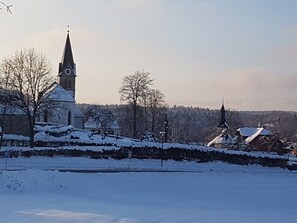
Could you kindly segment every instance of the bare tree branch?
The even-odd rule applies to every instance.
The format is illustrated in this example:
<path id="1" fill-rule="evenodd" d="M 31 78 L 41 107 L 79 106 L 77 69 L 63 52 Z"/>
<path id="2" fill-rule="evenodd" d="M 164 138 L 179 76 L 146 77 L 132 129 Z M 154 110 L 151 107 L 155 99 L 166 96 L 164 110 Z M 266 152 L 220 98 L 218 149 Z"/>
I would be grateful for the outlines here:
<path id="1" fill-rule="evenodd" d="M 6 91 L 6 98 L 4 98 L 9 105 L 17 108 L 25 114 L 28 120 L 30 132 L 30 146 L 34 146 L 34 128 L 36 120 L 41 113 L 48 110 L 54 106 L 55 102 L 49 93 L 54 85 L 53 83 L 53 79 L 50 75 L 51 69 L 44 55 L 36 53 L 34 49 L 27 50 L 18 52 L 13 56 L 7 59 L 4 59 L 0 66 L 0 87 L 4 93 Z"/>
<path id="2" fill-rule="evenodd" d="M 12 13 L 11 9 L 12 5 L 8 5 L 2 1 L 0 1 L 0 5 L 1 4 L 5 6 L 8 13 L 12 14 Z M 2 9 L 1 7 L 0 9 Z"/>
<path id="3" fill-rule="evenodd" d="M 121 97 L 121 101 L 125 101 L 130 102 L 128 103 L 132 105 L 133 111 L 133 137 L 137 139 L 137 108 L 140 101 L 144 96 L 148 94 L 150 88 L 149 87 L 153 84 L 153 80 L 149 77 L 150 73 L 142 71 L 136 71 L 134 74 L 126 76 L 123 79 L 122 84 L 119 90 L 120 95 Z"/>

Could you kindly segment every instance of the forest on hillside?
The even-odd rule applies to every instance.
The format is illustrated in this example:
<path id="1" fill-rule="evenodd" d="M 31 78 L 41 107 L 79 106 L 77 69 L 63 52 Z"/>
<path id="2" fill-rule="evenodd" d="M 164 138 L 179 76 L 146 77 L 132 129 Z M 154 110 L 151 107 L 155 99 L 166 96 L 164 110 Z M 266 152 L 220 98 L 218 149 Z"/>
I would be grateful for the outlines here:
<path id="1" fill-rule="evenodd" d="M 220 120 L 220 110 L 195 107 L 174 106 L 170 107 L 162 108 L 156 117 L 153 132 L 157 140 L 160 139 L 160 132 L 164 131 L 165 114 L 166 114 L 168 125 L 168 141 L 173 142 L 203 144 L 207 143 L 217 135 L 221 130 L 216 126 Z M 293 142 L 297 142 L 297 112 L 281 111 L 244 111 L 226 110 L 226 119 L 230 128 L 230 131 L 233 135 L 239 127 L 264 127 L 277 134 L 282 138 Z M 133 128 L 131 119 L 132 113 L 129 105 L 98 105 L 99 110 L 112 112 L 121 129 L 122 136 L 133 137 Z M 146 115 L 143 107 L 139 105 L 137 115 L 138 122 L 137 127 L 138 133 L 137 138 L 141 139 L 146 131 L 151 131 L 151 120 L 149 115 Z M 88 109 L 94 105 L 89 104 L 78 104 L 85 116 L 85 120 L 89 119 Z"/>

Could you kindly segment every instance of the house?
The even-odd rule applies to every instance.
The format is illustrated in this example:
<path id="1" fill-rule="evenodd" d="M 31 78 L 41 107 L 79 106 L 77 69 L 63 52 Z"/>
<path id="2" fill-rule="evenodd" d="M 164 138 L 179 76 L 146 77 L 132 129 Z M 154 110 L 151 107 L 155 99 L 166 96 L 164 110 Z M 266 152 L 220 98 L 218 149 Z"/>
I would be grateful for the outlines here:
<path id="1" fill-rule="evenodd" d="M 278 134 L 275 134 L 268 130 L 262 127 L 256 127 L 258 128 L 250 127 L 242 127 L 244 128 L 239 128 L 236 133 L 238 140 L 248 147 L 248 150 L 260 151 L 275 152 L 279 154 L 285 154 L 289 152 L 289 150 L 285 148 L 285 145 L 281 139 L 279 138 Z"/>
<path id="2" fill-rule="evenodd" d="M 237 130 L 235 134 L 240 140 L 241 141 L 246 141 L 247 143 L 250 142 L 256 138 L 256 137 L 261 136 L 272 136 L 273 134 L 272 132 L 262 127 L 263 128 L 247 127 L 243 127 L 238 129 Z"/>
<path id="3" fill-rule="evenodd" d="M 117 135 L 117 136 L 121 134 L 121 129 L 111 112 L 100 112 L 94 117 L 89 117 L 87 121 L 85 122 L 84 127 L 86 130 L 90 130 L 99 134 L 106 134 Z"/>
<path id="4" fill-rule="evenodd" d="M 238 142 L 243 143 L 241 144 L 245 145 L 251 149 L 256 150 L 267 150 L 268 145 L 267 143 L 270 137 L 271 138 L 273 135 L 274 134 L 270 131 L 262 127 L 244 127 L 237 129 L 237 130 L 235 134 Z"/>
<path id="5" fill-rule="evenodd" d="M 9 106 L 0 105 L 0 125 L 2 129 L 2 131 L 6 134 L 7 134 L 28 135 L 29 131 L 29 128 L 27 116 L 24 113 L 24 112 L 16 108 Z"/>

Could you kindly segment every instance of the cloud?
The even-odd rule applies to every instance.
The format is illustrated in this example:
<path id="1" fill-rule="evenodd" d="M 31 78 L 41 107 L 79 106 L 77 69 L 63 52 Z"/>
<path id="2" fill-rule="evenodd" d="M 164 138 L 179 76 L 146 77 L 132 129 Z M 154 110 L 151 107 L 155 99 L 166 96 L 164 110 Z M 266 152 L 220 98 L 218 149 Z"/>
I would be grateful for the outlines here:
<path id="1" fill-rule="evenodd" d="M 226 101 L 230 101 L 230 106 L 239 110 L 246 110 L 250 109 L 257 110 L 296 110 L 297 106 L 296 88 L 297 80 L 297 75 L 293 74 L 279 73 L 271 70 L 259 69 L 249 69 L 227 74 L 223 74 L 213 80 L 208 79 L 203 82 L 204 90 L 209 92 L 207 97 L 210 102 L 215 100 L 215 97 L 220 98 L 225 97 Z"/>

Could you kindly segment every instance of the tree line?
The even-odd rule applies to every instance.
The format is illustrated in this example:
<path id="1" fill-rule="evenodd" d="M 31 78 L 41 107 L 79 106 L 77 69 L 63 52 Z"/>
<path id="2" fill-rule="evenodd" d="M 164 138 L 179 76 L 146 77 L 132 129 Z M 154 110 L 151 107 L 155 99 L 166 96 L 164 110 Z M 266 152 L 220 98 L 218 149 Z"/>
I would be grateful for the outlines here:
<path id="1" fill-rule="evenodd" d="M 161 136 L 161 132 L 164 132 L 165 128 L 165 114 L 166 114 L 168 125 L 168 142 L 191 143 L 206 143 L 208 142 L 219 133 L 220 129 L 216 128 L 220 118 L 220 112 L 219 110 L 196 107 L 175 106 L 171 107 L 167 106 L 161 107 L 154 121 L 154 129 L 147 129 L 147 125 L 145 115 L 145 109 L 142 105 L 138 105 L 137 110 L 137 137 L 134 139 L 142 139 L 147 131 L 148 131 L 154 134 L 155 140 L 162 141 Z M 110 111 L 114 116 L 121 128 L 121 135 L 124 136 L 134 138 L 133 131 L 133 117 L 131 105 L 127 103 L 128 104 L 114 105 L 96 105 L 101 111 Z M 226 119 L 230 120 L 229 125 L 231 131 L 235 132 L 237 128 L 242 127 L 243 123 L 241 117 L 240 112 L 232 110 L 226 110 Z M 88 110 L 95 105 L 84 104 L 79 105 L 84 114 L 88 114 Z M 151 124 L 152 120 L 150 115 L 147 122 Z"/>
<path id="2" fill-rule="evenodd" d="M 159 114 L 157 119 L 155 121 L 155 127 L 153 132 L 155 136 L 155 139 L 161 141 L 161 136 L 160 132 L 164 131 L 164 114 L 167 114 L 168 124 L 168 141 L 172 142 L 187 143 L 199 143 L 206 144 L 219 134 L 221 130 L 217 126 L 220 120 L 220 113 L 219 109 L 212 109 L 197 107 L 173 106 L 174 107 L 165 106 Z M 282 139 L 297 142 L 297 112 L 279 111 L 242 111 L 230 110 L 226 109 L 226 117 L 231 135 L 234 134 L 239 127 L 264 127 L 275 133 L 277 133 Z M 124 104 L 120 105 L 97 105 L 100 109 L 111 111 L 121 128 L 121 135 L 133 138 L 133 125 L 131 121 L 133 117 L 131 108 L 129 104 Z M 146 130 L 146 122 L 144 112 L 145 108 L 139 105 L 137 109 L 137 125 L 138 135 L 135 139 L 141 139 Z M 86 113 L 88 107 L 93 106 L 86 104 L 79 104 L 80 107 L 83 113 Z"/>

